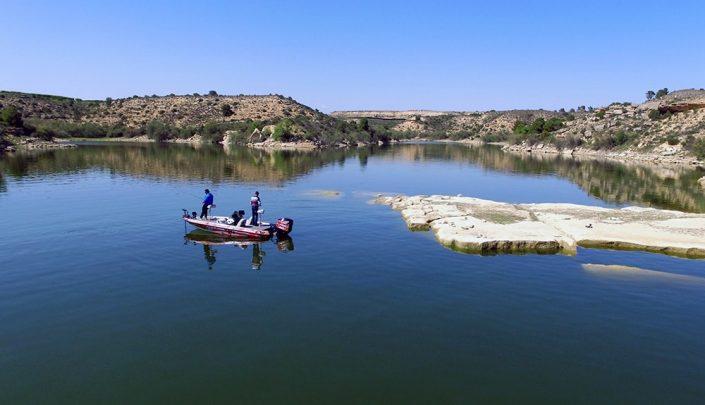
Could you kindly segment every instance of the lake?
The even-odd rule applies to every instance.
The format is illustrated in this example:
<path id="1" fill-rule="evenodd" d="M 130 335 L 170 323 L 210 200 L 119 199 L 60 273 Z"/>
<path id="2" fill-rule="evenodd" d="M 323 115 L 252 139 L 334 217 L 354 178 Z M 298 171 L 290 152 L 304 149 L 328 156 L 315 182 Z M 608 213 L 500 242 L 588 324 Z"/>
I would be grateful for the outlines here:
<path id="1" fill-rule="evenodd" d="M 610 162 L 506 154 L 498 148 L 435 143 L 312 152 L 268 152 L 250 149 L 147 144 L 84 144 L 75 149 L 18 154 L 0 158 L 0 206 L 5 222 L 0 238 L 0 403 L 270 403 L 607 402 L 697 403 L 705 396 L 705 262 L 638 252 L 579 249 L 577 255 L 472 255 L 455 252 L 438 245 L 430 232 L 410 232 L 397 212 L 369 202 L 379 193 L 456 194 L 509 202 L 566 202 L 605 206 L 640 205 L 705 213 L 705 196 L 696 182 L 704 173 L 695 170 L 661 169 Z M 192 231 L 181 222 L 181 209 L 199 210 L 204 187 L 214 192 L 217 214 L 228 215 L 235 209 L 245 209 L 254 190 L 261 191 L 265 221 L 286 215 L 296 220 L 290 241 L 237 245 Z M 589 271 L 584 264 L 626 265 L 651 270 L 629 274 Z"/>

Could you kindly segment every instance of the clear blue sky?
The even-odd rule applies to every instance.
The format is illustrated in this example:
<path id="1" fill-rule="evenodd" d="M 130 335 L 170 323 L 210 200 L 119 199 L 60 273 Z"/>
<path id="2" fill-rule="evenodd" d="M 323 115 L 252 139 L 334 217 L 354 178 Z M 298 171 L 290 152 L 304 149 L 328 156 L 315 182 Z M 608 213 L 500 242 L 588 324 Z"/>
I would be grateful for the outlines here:
<path id="1" fill-rule="evenodd" d="M 705 87 L 705 1 L 523 1 L 433 2 L 231 1 L 47 1 L 3 0 L 0 11 L 0 89 L 56 94 L 85 98 L 125 97 L 133 95 L 204 92 L 213 89 L 226 94 L 284 94 L 326 112 L 338 109 L 431 109 L 458 110 L 574 107 L 581 104 L 598 106 L 614 101 L 640 101 L 646 89 Z"/>

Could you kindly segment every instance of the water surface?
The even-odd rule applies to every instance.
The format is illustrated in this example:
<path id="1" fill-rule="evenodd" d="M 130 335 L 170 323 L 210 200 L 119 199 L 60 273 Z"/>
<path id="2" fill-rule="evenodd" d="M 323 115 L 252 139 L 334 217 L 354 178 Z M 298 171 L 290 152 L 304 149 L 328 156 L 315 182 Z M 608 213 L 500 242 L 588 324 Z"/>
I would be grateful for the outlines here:
<path id="1" fill-rule="evenodd" d="M 0 159 L 0 207 L 5 215 L 0 244 L 3 260 L 0 270 L 0 398 L 3 403 L 152 402 L 339 403 L 536 402 L 698 402 L 705 393 L 705 262 L 644 253 L 580 249 L 577 256 L 545 255 L 476 256 L 453 252 L 434 242 L 432 234 L 408 232 L 397 212 L 368 202 L 378 192 L 458 194 L 511 202 L 565 202 L 609 206 L 634 204 L 705 213 L 705 199 L 697 187 L 698 171 L 653 168 L 604 162 L 529 157 L 506 154 L 497 149 L 444 144 L 429 144 L 306 153 L 153 145 L 84 145 L 76 149 L 10 156 Z M 219 214 L 244 208 L 255 189 L 262 193 L 266 219 L 289 215 L 296 220 L 291 242 L 235 245 L 196 236 L 178 220 L 182 208 L 196 210 L 204 187 L 213 190 Z M 623 275 L 585 270 L 584 263 L 634 266 L 652 271 Z"/>

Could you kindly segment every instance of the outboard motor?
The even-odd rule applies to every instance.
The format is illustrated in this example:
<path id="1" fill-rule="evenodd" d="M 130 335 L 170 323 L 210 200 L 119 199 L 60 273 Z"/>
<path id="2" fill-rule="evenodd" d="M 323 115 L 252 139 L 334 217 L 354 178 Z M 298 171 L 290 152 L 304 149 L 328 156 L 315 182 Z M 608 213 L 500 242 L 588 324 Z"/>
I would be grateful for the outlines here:
<path id="1" fill-rule="evenodd" d="M 287 218 L 280 218 L 276 220 L 275 228 L 277 233 L 282 235 L 286 235 L 290 233 L 293 229 L 293 223 L 294 223 L 293 219 Z"/>

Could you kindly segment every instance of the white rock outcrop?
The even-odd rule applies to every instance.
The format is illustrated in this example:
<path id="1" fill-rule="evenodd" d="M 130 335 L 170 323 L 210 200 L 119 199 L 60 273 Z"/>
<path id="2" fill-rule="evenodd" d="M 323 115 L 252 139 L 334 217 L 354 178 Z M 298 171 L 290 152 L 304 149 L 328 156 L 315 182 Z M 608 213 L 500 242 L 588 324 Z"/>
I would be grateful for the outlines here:
<path id="1" fill-rule="evenodd" d="M 512 204 L 459 196 L 455 197 L 435 195 L 431 196 L 381 196 L 376 199 L 377 203 L 389 205 L 400 212 L 411 230 L 432 230 L 439 242 L 448 247 L 466 252 L 487 253 L 535 252 L 542 253 L 574 253 L 577 246 L 631 250 L 640 250 L 692 258 L 705 258 L 705 215 L 638 207 L 629 207 L 617 209 L 569 204 Z"/>

